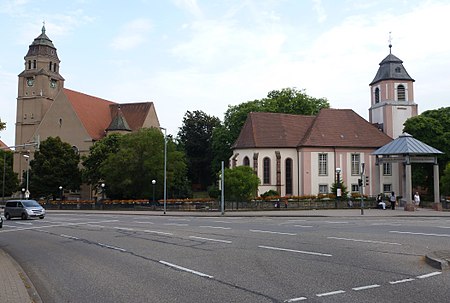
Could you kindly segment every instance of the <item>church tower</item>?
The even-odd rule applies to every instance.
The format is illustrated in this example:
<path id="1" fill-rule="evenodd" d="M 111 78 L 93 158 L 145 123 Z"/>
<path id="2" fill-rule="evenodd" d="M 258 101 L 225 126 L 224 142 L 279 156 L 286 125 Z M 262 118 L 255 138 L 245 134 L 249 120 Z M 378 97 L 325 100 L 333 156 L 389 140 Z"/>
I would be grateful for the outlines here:
<path id="1" fill-rule="evenodd" d="M 59 73 L 59 69 L 60 61 L 58 57 L 56 48 L 46 34 L 45 26 L 42 26 L 42 32 L 31 44 L 25 57 L 24 69 L 18 76 L 18 89 L 15 138 L 15 145 L 20 145 L 35 141 L 35 133 L 43 118 L 49 108 L 64 85 L 64 79 Z M 14 161 L 14 171 L 19 173 L 19 177 L 24 169 L 25 162 L 21 154 L 16 153 Z M 28 147 L 26 148 L 17 148 L 16 151 L 21 151 L 25 152 L 33 148 Z"/>
<path id="2" fill-rule="evenodd" d="M 371 98 L 371 106 L 369 109 L 369 121 L 379 127 L 385 133 L 394 139 L 401 135 L 403 131 L 403 125 L 407 119 L 418 114 L 418 106 L 414 101 L 414 96 L 413 83 L 416 81 L 410 77 L 403 65 L 403 61 L 393 55 L 391 51 L 393 45 L 389 44 L 389 55 L 381 61 L 377 74 L 370 84 Z"/>

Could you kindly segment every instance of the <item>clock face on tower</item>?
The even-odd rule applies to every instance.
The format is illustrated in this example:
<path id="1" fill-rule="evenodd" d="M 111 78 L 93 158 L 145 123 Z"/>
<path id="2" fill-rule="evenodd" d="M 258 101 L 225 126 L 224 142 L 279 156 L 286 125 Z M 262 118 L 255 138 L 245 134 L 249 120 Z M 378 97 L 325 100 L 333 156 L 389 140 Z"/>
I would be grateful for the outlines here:
<path id="1" fill-rule="evenodd" d="M 50 87 L 52 88 L 56 88 L 57 81 L 53 79 L 52 79 L 50 83 Z"/>
<path id="2" fill-rule="evenodd" d="M 28 86 L 33 86 L 34 82 L 34 79 L 32 78 L 27 78 L 26 82 L 27 80 L 27 83 Z"/>

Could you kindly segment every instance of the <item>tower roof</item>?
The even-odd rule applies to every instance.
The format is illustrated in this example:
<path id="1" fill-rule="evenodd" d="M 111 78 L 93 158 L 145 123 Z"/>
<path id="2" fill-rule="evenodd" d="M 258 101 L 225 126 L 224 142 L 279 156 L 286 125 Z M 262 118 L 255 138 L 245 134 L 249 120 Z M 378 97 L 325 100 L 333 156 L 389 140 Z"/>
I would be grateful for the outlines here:
<path id="1" fill-rule="evenodd" d="M 405 80 L 414 81 L 407 72 L 403 65 L 403 61 L 391 53 L 381 61 L 380 66 L 374 79 L 369 85 L 372 85 L 384 80 Z"/>
<path id="2" fill-rule="evenodd" d="M 120 105 L 118 105 L 117 108 L 117 113 L 112 120 L 110 124 L 106 130 L 109 131 L 131 131 L 131 129 L 128 124 L 120 108 Z"/>
<path id="3" fill-rule="evenodd" d="M 51 46 L 49 47 L 55 48 L 55 47 L 52 42 L 48 37 L 45 32 L 46 32 L 45 26 L 42 27 L 42 32 L 39 36 L 35 38 L 32 44 L 33 45 L 42 45 Z"/>

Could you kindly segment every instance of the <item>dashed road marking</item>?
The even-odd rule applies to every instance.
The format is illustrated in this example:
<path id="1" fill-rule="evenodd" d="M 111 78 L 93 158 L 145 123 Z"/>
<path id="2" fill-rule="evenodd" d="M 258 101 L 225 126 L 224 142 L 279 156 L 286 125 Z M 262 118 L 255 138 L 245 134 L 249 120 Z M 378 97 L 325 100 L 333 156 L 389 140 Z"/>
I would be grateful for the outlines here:
<path id="1" fill-rule="evenodd" d="M 343 240 L 348 241 L 360 242 L 369 243 L 381 244 L 396 245 L 401 245 L 403 244 L 393 242 L 389 242 L 379 241 L 370 240 L 356 239 L 349 238 L 331 237 L 326 237 L 329 239 Z"/>
<path id="2" fill-rule="evenodd" d="M 417 276 L 418 279 L 422 279 L 427 278 L 438 275 L 442 274 L 442 272 L 431 272 L 433 273 L 426 274 L 419 276 Z"/>
<path id="3" fill-rule="evenodd" d="M 376 288 L 381 286 L 377 284 L 374 284 L 372 285 L 363 286 L 352 288 L 352 290 L 357 291 L 371 289 Z"/>
<path id="4" fill-rule="evenodd" d="M 162 260 L 158 262 L 160 263 L 170 267 L 175 268 L 179 270 L 185 271 L 199 276 L 209 278 L 214 278 L 213 276 L 205 274 L 205 273 L 200 272 L 186 268 L 181 266 L 164 261 L 163 262 Z"/>
<path id="5" fill-rule="evenodd" d="M 260 230 L 250 230 L 250 232 L 263 233 L 275 234 L 284 235 L 295 236 L 298 234 L 294 233 L 277 232 L 272 231 Z"/>
<path id="6" fill-rule="evenodd" d="M 258 246 L 259 248 L 263 248 L 267 249 L 274 250 L 282 251 L 299 253 L 311 255 L 321 256 L 328 257 L 332 257 L 332 255 L 330 254 L 320 253 L 316 252 L 304 251 L 290 249 L 274 247 L 266 246 Z"/>
<path id="7" fill-rule="evenodd" d="M 392 285 L 403 283 L 410 282 L 416 280 L 413 278 L 406 278 L 408 279 L 404 279 L 395 281 L 390 281 L 389 283 Z"/>
<path id="8" fill-rule="evenodd" d="M 391 233 L 405 234 L 416 235 L 430 236 L 441 237 L 450 237 L 450 234 L 443 234 L 425 233 L 412 232 L 394 231 L 388 231 Z"/>
<path id="9" fill-rule="evenodd" d="M 232 241 L 224 240 L 216 239 L 206 238 L 194 236 L 190 236 L 189 238 L 197 239 L 202 240 L 211 241 L 225 243 L 229 244 L 233 242 Z"/>
<path id="10" fill-rule="evenodd" d="M 336 291 L 328 292 L 326 293 L 316 294 L 317 297 L 322 297 L 334 295 L 345 293 L 345 291 L 343 290 L 340 290 Z"/>

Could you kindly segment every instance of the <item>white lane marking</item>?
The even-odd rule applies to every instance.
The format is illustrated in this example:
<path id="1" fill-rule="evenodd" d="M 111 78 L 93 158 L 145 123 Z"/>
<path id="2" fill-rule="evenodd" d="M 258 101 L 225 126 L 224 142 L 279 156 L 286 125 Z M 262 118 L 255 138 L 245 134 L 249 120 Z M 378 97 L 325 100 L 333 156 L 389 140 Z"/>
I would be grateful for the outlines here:
<path id="1" fill-rule="evenodd" d="M 295 227 L 310 228 L 314 227 L 313 226 L 305 225 L 292 225 Z"/>
<path id="2" fill-rule="evenodd" d="M 347 224 L 350 222 L 344 221 L 325 221 L 325 223 L 332 224 Z"/>
<path id="3" fill-rule="evenodd" d="M 416 280 L 413 278 L 409 278 L 401 280 L 393 281 L 388 282 L 392 285 L 398 284 L 401 283 L 410 282 Z"/>
<path id="4" fill-rule="evenodd" d="M 229 244 L 233 242 L 232 241 L 224 240 L 216 239 L 206 238 L 194 236 L 190 236 L 189 238 L 197 239 L 201 240 L 212 241 L 218 242 L 225 243 Z"/>
<path id="5" fill-rule="evenodd" d="M 223 221 L 219 221 L 217 220 L 212 222 L 218 223 L 233 224 L 236 222 Z"/>
<path id="6" fill-rule="evenodd" d="M 91 227 L 105 228 L 106 227 L 102 225 L 92 224 L 86 224 Z"/>
<path id="7" fill-rule="evenodd" d="M 375 285 L 370 285 L 358 287 L 352 288 L 352 290 L 357 291 L 371 289 L 376 288 L 381 286 L 377 284 L 373 284 Z"/>
<path id="8" fill-rule="evenodd" d="M 127 231 L 133 231 L 136 229 L 131 228 L 117 227 L 112 227 L 115 229 Z"/>
<path id="9" fill-rule="evenodd" d="M 278 232 L 262 230 L 250 230 L 250 232 L 263 233 L 275 234 L 284 235 L 296 236 L 298 234 L 294 233 L 290 233 Z"/>
<path id="10" fill-rule="evenodd" d="M 192 221 L 190 219 L 182 218 L 170 218 L 167 220 L 172 221 Z"/>
<path id="11" fill-rule="evenodd" d="M 403 244 L 392 242 L 386 242 L 382 241 L 366 240 L 356 239 L 348 238 L 330 237 L 326 237 L 329 239 L 343 240 L 348 241 L 360 242 L 369 243 L 382 244 L 397 245 L 401 245 Z"/>
<path id="12" fill-rule="evenodd" d="M 289 249 L 281 248 L 266 246 L 258 246 L 258 247 L 267 249 L 283 251 L 299 253 L 313 255 L 329 257 L 333 257 L 332 256 L 331 254 L 327 254 L 315 252 L 304 251 Z"/>
<path id="13" fill-rule="evenodd" d="M 109 245 L 105 244 L 99 242 L 98 244 L 97 242 L 98 245 L 103 247 L 108 248 L 115 250 L 122 251 L 122 252 L 126 252 L 126 250 L 122 248 Z"/>
<path id="14" fill-rule="evenodd" d="M 207 228 L 218 229 L 229 230 L 232 228 L 228 227 L 224 227 L 212 226 L 198 226 L 201 228 Z"/>
<path id="15" fill-rule="evenodd" d="M 334 295 L 339 294 L 345 293 L 345 291 L 341 290 L 337 290 L 339 291 L 334 291 L 326 293 L 316 294 L 317 297 L 321 297 Z"/>
<path id="16" fill-rule="evenodd" d="M 104 221 L 94 222 L 86 222 L 74 223 L 70 223 L 51 225 L 46 225 L 30 227 L 19 228 L 11 230 L 6 230 L 0 231 L 0 233 L 5 232 L 29 230 L 42 229 L 46 228 L 59 227 L 73 226 L 82 225 L 91 225 L 97 223 L 103 223 L 116 222 L 119 220 L 102 220 Z"/>
<path id="17" fill-rule="evenodd" d="M 153 222 L 147 221 L 136 221 L 133 223 L 142 224 L 155 224 Z"/>
<path id="18" fill-rule="evenodd" d="M 373 223 L 369 225 L 373 226 L 400 226 L 403 224 L 391 223 Z"/>
<path id="19" fill-rule="evenodd" d="M 411 232 L 393 231 L 388 231 L 391 233 L 405 234 L 416 235 L 430 236 L 443 237 L 450 237 L 450 234 L 442 234 L 424 233 Z"/>
<path id="20" fill-rule="evenodd" d="M 33 225 L 33 223 L 25 222 L 14 222 L 15 224 L 24 225 Z"/>
<path id="21" fill-rule="evenodd" d="M 287 300 L 283 301 L 286 302 L 295 302 L 304 300 L 308 300 L 307 299 L 306 297 L 297 297 L 299 298 L 294 298 Z"/>
<path id="22" fill-rule="evenodd" d="M 174 226 L 188 226 L 188 224 L 184 224 L 174 223 L 166 223 L 163 225 Z"/>
<path id="23" fill-rule="evenodd" d="M 308 220 L 302 219 L 294 219 L 296 220 L 292 219 L 294 220 L 287 220 L 287 222 L 304 222 Z"/>
<path id="24" fill-rule="evenodd" d="M 147 230 L 141 230 L 144 232 L 148 233 L 152 233 L 164 235 L 173 235 L 173 233 L 163 232 L 159 231 Z"/>
<path id="25" fill-rule="evenodd" d="M 59 235 L 62 237 L 71 239 L 78 240 L 80 239 L 78 238 L 73 236 L 62 234 Z"/>
<path id="26" fill-rule="evenodd" d="M 191 273 L 202 277 L 211 278 L 212 280 L 213 276 L 193 270 L 177 265 L 164 261 L 160 260 L 159 263 L 163 264 L 170 267 L 174 268 Z"/>
<path id="27" fill-rule="evenodd" d="M 437 228 L 448 229 L 450 229 L 450 227 L 444 226 L 437 226 Z"/>
<path id="28" fill-rule="evenodd" d="M 422 279 L 438 275 L 442 274 L 442 272 L 431 272 L 433 273 L 426 274 L 419 276 L 417 276 L 418 279 Z"/>

